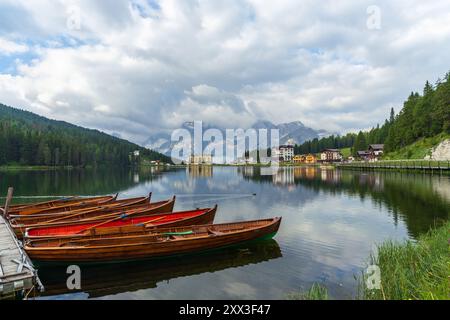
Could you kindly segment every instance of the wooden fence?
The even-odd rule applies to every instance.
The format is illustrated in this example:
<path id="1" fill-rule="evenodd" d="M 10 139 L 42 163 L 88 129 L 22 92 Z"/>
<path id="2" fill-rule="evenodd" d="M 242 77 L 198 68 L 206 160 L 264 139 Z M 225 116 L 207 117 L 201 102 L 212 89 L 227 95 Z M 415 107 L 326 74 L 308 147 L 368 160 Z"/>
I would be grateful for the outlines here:
<path id="1" fill-rule="evenodd" d="M 428 171 L 442 171 L 450 172 L 450 161 L 419 160 L 384 160 L 382 161 L 371 162 L 357 161 L 337 164 L 337 167 L 342 168 L 365 170 L 369 171 L 370 170 L 384 169 L 405 170 Z"/>

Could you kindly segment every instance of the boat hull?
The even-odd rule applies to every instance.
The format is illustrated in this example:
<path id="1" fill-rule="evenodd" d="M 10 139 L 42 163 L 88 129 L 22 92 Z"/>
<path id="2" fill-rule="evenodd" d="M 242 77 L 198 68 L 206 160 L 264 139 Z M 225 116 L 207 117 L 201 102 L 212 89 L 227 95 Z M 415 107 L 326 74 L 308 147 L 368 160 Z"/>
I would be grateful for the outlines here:
<path id="1" fill-rule="evenodd" d="M 92 247 L 44 247 L 34 246 L 32 242 L 26 244 L 25 249 L 32 260 L 39 262 L 66 263 L 98 263 L 119 262 L 151 259 L 198 253 L 237 245 L 251 241 L 256 240 L 273 237 L 277 232 L 280 226 L 281 218 L 274 218 L 273 222 L 259 228 L 254 228 L 222 235 L 198 237 L 191 239 L 186 239 L 174 241 L 158 242 L 153 241 L 148 242 L 144 239 L 140 240 L 138 238 L 130 239 L 117 239 L 117 244 L 112 241 L 106 241 L 107 245 L 103 245 Z"/>
<path id="2" fill-rule="evenodd" d="M 30 228 L 49 227 L 67 226 L 73 223 L 78 223 L 82 222 L 86 223 L 91 222 L 97 224 L 111 220 L 114 216 L 118 217 L 124 213 L 127 213 L 126 208 L 121 208 L 123 209 L 111 214 L 109 212 L 106 216 L 103 212 L 97 213 L 90 212 L 83 216 L 76 216 L 71 219 L 67 219 L 55 222 L 46 222 L 30 224 L 18 224 L 10 223 L 11 227 L 18 238 L 21 239 L 24 237 L 26 230 Z M 133 213 L 137 216 L 149 215 L 153 214 L 164 213 L 171 213 L 173 210 L 175 201 L 175 197 L 171 200 L 150 204 L 149 203 L 149 208 Z"/>
<path id="3" fill-rule="evenodd" d="M 85 208 L 110 203 L 116 200 L 117 196 L 110 196 L 100 197 L 81 199 L 72 200 L 68 200 L 62 203 L 42 204 L 26 206 L 27 207 L 12 208 L 8 210 L 8 215 L 25 215 L 23 216 L 42 213 L 58 212 L 71 211 L 77 209 Z"/>
<path id="4" fill-rule="evenodd" d="M 158 214 L 140 215 L 140 217 L 123 219 L 106 223 L 100 227 L 94 229 L 98 222 L 82 222 L 69 224 L 58 226 L 34 228 L 28 229 L 25 234 L 25 240 L 31 240 L 66 237 L 70 238 L 75 236 L 80 238 L 93 236 L 100 232 L 102 236 L 108 235 L 120 234 L 126 230 L 130 234 L 134 229 L 138 232 L 142 230 L 148 230 L 158 228 L 177 227 L 194 225 L 199 224 L 212 224 L 215 218 L 217 207 L 208 209 L 200 209 L 192 211 L 178 212 Z M 156 221 L 144 227 L 143 224 L 150 221 Z M 87 234 L 78 234 L 84 230 L 90 231 Z M 92 228 L 92 230 L 86 230 Z"/>
<path id="5" fill-rule="evenodd" d="M 70 218 L 77 218 L 83 217 L 96 216 L 114 212 L 135 209 L 135 210 L 142 209 L 155 205 L 155 203 L 150 203 L 150 198 L 141 197 L 141 198 L 122 200 L 118 203 L 113 203 L 106 205 L 83 208 L 71 211 L 54 213 L 45 213 L 33 215 L 17 216 L 9 216 L 10 224 L 25 225 L 54 222 L 57 221 L 66 221 Z"/>
<path id="6" fill-rule="evenodd" d="M 151 195 L 148 197 L 141 197 L 129 199 L 116 200 L 103 204 L 96 204 L 74 208 L 72 210 L 68 210 L 72 208 L 66 208 L 60 211 L 42 211 L 34 214 L 20 215 L 16 215 L 12 214 L 8 215 L 8 219 L 15 221 L 27 222 L 40 221 L 44 221 L 57 218 L 67 216 L 79 212 L 99 212 L 104 211 L 119 210 L 126 207 L 127 208 L 135 206 L 138 206 L 150 203 Z"/>

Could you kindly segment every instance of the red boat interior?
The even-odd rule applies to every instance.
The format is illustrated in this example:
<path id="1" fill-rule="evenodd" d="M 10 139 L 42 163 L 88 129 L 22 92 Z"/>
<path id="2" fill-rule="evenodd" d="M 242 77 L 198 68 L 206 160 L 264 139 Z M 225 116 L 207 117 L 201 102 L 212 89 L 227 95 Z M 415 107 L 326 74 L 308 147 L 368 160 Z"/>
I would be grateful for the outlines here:
<path id="1" fill-rule="evenodd" d="M 28 236 L 32 237 L 47 236 L 61 236 L 79 234 L 88 229 L 99 225 L 99 227 L 118 227 L 132 225 L 140 225 L 144 224 L 159 225 L 177 221 L 184 219 L 191 218 L 205 214 L 205 213 L 211 209 L 203 209 L 199 210 L 161 214 L 155 214 L 146 216 L 126 218 L 126 217 L 119 220 L 112 221 L 102 224 L 99 221 L 86 223 L 79 223 L 72 225 L 58 226 L 37 228 L 28 230 Z"/>

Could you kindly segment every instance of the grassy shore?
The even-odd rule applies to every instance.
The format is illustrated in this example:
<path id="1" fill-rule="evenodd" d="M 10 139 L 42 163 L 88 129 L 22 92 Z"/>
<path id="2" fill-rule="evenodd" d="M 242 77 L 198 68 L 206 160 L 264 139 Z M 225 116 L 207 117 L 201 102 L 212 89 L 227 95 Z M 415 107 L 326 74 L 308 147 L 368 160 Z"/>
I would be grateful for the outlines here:
<path id="1" fill-rule="evenodd" d="M 377 254 L 371 256 L 371 264 L 379 266 L 381 273 L 381 290 L 368 290 L 365 284 L 365 276 L 362 277 L 359 286 L 361 298 L 370 300 L 374 299 L 401 300 L 449 299 L 449 280 L 450 270 L 449 249 L 448 242 L 449 238 L 450 222 L 446 222 L 445 224 L 438 228 L 433 229 L 426 234 L 420 237 L 417 242 L 409 241 L 402 243 L 387 241 L 378 246 Z"/>
<path id="2" fill-rule="evenodd" d="M 450 273 L 449 242 L 450 221 L 443 225 L 433 229 L 415 241 L 396 242 L 386 241 L 377 247 L 377 253 L 370 257 L 370 265 L 376 265 L 380 268 L 381 276 L 381 284 L 380 289 L 370 290 L 366 287 L 367 276 L 363 274 L 358 280 L 358 295 L 354 298 L 362 300 L 450 300 L 449 279 Z M 330 299 L 327 288 L 319 284 L 314 284 L 308 291 L 290 293 L 285 297 L 289 300 L 326 300 Z"/>
<path id="3" fill-rule="evenodd" d="M 428 138 L 423 138 L 397 151 L 387 153 L 383 156 L 383 160 L 393 160 L 416 159 L 423 159 L 431 153 L 431 149 L 443 141 L 450 138 L 449 134 L 442 133 L 436 136 Z"/>
<path id="4" fill-rule="evenodd" d="M 344 158 L 345 159 L 346 159 L 352 155 L 352 151 L 350 147 L 346 148 L 340 149 L 341 153 Z"/>

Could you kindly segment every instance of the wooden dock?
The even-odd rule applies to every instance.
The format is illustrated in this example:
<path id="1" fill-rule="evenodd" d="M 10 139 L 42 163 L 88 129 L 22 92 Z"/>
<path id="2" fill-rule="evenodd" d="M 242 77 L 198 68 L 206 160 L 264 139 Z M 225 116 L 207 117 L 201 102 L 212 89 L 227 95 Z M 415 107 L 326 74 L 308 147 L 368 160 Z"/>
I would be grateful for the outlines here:
<path id="1" fill-rule="evenodd" d="M 22 245 L 16 237 L 8 222 L 0 213 L 0 299 L 6 299 L 15 298 L 17 294 L 22 294 L 24 298 L 34 289 L 43 290 L 43 287 L 39 279 L 32 263 L 28 256 L 22 248 Z"/>

